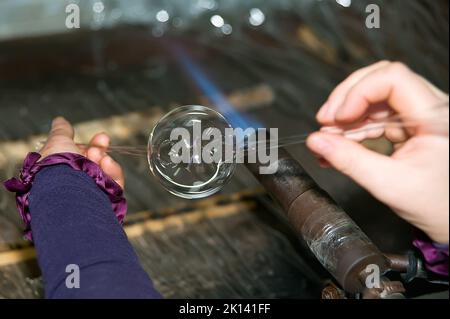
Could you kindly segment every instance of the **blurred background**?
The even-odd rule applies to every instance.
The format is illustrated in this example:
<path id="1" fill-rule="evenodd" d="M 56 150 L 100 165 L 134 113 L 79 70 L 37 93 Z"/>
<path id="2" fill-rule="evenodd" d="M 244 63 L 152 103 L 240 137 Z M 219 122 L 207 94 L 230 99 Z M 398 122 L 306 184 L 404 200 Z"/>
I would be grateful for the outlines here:
<path id="1" fill-rule="evenodd" d="M 77 142 L 87 142 L 94 133 L 103 131 L 111 135 L 113 145 L 144 145 L 153 126 L 165 113 L 181 105 L 200 104 L 222 111 L 232 109 L 240 120 L 266 127 L 278 127 L 280 137 L 310 132 L 318 128 L 313 117 L 335 85 L 356 69 L 383 59 L 402 61 L 448 93 L 449 34 L 448 0 L 400 0 L 246 0 L 0 0 L 0 178 L 4 180 L 17 174 L 24 156 L 44 140 L 53 117 L 63 115 L 75 125 Z M 146 158 L 117 156 L 127 178 L 126 195 L 130 206 L 125 228 L 146 270 L 165 297 L 192 298 L 253 297 L 282 298 L 319 298 L 324 283 L 331 279 L 292 233 L 276 204 L 272 202 L 245 167 L 240 167 L 229 185 L 219 194 L 208 199 L 192 201 L 177 198 L 164 191 L 150 175 Z M 346 178 L 330 170 L 320 169 L 303 144 L 289 146 L 289 151 L 332 196 L 384 252 L 404 252 L 411 248 L 411 229 L 382 205 Z M 33 247 L 22 239 L 22 224 L 16 210 L 13 195 L 1 188 L 0 193 L 0 298 L 39 298 L 43 296 L 42 285 Z M 379 5 L 381 28 L 368 29 L 365 25 L 368 4 Z M 66 7 L 75 3 L 80 10 L 80 28 L 66 28 Z M 392 149 L 389 143 L 380 139 L 367 143 L 370 147 L 386 154 Z"/>

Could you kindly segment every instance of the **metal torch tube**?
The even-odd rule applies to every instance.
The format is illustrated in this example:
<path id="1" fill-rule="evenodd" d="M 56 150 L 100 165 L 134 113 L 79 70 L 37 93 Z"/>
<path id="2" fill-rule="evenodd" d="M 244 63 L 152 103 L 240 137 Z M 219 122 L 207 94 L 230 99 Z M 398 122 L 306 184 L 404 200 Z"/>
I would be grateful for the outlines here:
<path id="1" fill-rule="evenodd" d="M 291 157 L 284 149 L 279 148 L 278 170 L 273 174 L 264 175 L 259 173 L 260 163 L 246 163 L 247 167 L 275 200 L 279 202 L 295 232 L 303 239 L 316 257 L 321 263 L 335 278 L 346 291 L 352 293 L 362 292 L 366 287 L 362 274 L 368 265 L 373 264 L 378 266 L 381 274 L 387 270 L 388 266 L 387 259 L 347 214 L 334 202 L 332 198 L 315 183 L 298 162 Z"/>

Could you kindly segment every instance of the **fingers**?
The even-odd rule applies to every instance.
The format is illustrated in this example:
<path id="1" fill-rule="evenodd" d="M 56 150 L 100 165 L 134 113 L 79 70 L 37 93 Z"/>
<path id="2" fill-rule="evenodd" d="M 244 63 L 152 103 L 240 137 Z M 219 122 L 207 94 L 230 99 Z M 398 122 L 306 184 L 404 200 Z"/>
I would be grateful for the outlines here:
<path id="1" fill-rule="evenodd" d="M 334 90 L 326 104 L 319 112 L 317 117 L 320 123 L 327 125 L 333 125 L 351 123 L 359 120 L 371 111 L 369 107 L 379 103 L 386 102 L 394 111 L 402 116 L 413 119 L 420 119 L 425 112 L 429 113 L 431 108 L 440 103 L 445 95 L 403 64 L 397 62 L 393 63 L 384 61 L 358 71 L 353 74 L 342 83 Z"/>
<path id="2" fill-rule="evenodd" d="M 89 144 L 89 146 L 86 153 L 87 157 L 92 161 L 98 164 L 99 164 L 102 159 L 102 158 L 106 156 L 106 151 L 109 147 L 110 139 L 108 135 L 104 133 L 97 133 L 91 140 Z"/>
<path id="3" fill-rule="evenodd" d="M 359 142 L 363 141 L 367 139 L 376 139 L 382 136 L 385 132 L 385 128 L 376 123 L 372 124 L 370 123 L 366 123 L 368 124 L 363 124 L 360 128 L 356 128 L 351 130 L 345 131 L 342 135 L 351 140 Z"/>
<path id="4" fill-rule="evenodd" d="M 90 160 L 97 164 L 99 164 L 103 157 L 107 155 L 106 154 L 102 149 L 95 147 L 89 147 L 86 153 L 86 157 Z"/>
<path id="5" fill-rule="evenodd" d="M 317 117 L 318 122 L 324 125 L 332 125 L 335 121 L 335 114 L 337 110 L 342 104 L 344 101 L 348 91 L 352 87 L 369 73 L 384 66 L 389 64 L 390 62 L 386 61 L 382 61 L 369 66 L 358 70 L 353 73 L 345 80 L 338 85 L 333 91 L 325 104 L 321 108 L 318 113 L 316 119 Z"/>
<path id="6" fill-rule="evenodd" d="M 371 107 L 371 112 L 369 116 L 365 119 L 356 123 L 346 125 L 336 126 L 325 126 L 320 129 L 321 132 L 339 134 L 344 136 L 352 140 L 357 141 L 362 141 L 366 139 L 373 139 L 378 138 L 384 135 L 386 130 L 388 126 L 385 123 L 387 118 L 391 115 L 391 111 L 384 105 L 375 105 Z"/>
<path id="7" fill-rule="evenodd" d="M 420 120 L 423 114 L 437 104 L 439 100 L 436 96 L 422 80 L 406 66 L 400 63 L 392 63 L 368 74 L 357 83 L 353 87 L 349 89 L 342 105 L 335 113 L 335 120 L 339 123 L 350 123 L 358 120 L 364 115 L 370 106 L 377 103 L 386 101 L 395 112 L 406 118 Z"/>
<path id="8" fill-rule="evenodd" d="M 102 158 L 99 164 L 103 171 L 112 178 L 115 182 L 119 184 L 122 188 L 123 189 L 125 184 L 124 175 L 121 166 L 109 156 L 107 155 Z"/>
<path id="9" fill-rule="evenodd" d="M 105 133 L 98 133 L 92 138 L 89 144 L 91 145 L 89 146 L 99 147 L 105 149 L 107 149 L 109 146 L 110 140 L 109 136 Z"/>
<path id="10" fill-rule="evenodd" d="M 342 136 L 320 132 L 312 134 L 307 141 L 307 146 L 315 153 L 321 156 L 332 166 L 344 174 L 347 175 L 374 194 L 380 194 L 385 187 L 386 183 L 390 183 L 387 179 L 390 173 L 395 172 L 396 162 L 392 159 L 369 150 L 363 146 Z"/>
<path id="11" fill-rule="evenodd" d="M 409 136 L 405 129 L 400 127 L 387 127 L 385 130 L 385 135 L 387 139 L 391 142 L 395 144 L 402 143 L 406 142 L 408 140 Z"/>
<path id="12" fill-rule="evenodd" d="M 92 161 L 99 165 L 104 172 L 123 188 L 125 183 L 124 179 L 124 175 L 122 169 L 119 164 L 110 157 L 106 152 L 110 144 L 110 139 L 108 135 L 104 133 L 98 133 L 91 139 L 87 153 L 87 157 Z"/>

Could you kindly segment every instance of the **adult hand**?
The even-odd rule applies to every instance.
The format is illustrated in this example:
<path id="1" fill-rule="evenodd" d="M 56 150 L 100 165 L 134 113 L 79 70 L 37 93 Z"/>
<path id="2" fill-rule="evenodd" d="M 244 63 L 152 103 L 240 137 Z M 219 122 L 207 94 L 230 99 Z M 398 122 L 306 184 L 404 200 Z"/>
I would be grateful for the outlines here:
<path id="1" fill-rule="evenodd" d="M 426 80 L 402 64 L 383 61 L 357 71 L 351 75 L 334 90 L 317 115 L 318 122 L 326 128 L 331 127 L 344 127 L 349 124 L 368 123 L 374 119 L 381 119 L 395 113 L 405 120 L 416 123 L 412 128 L 388 127 L 357 134 L 351 138 L 322 131 L 312 134 L 307 141 L 308 147 L 320 158 L 323 164 L 328 164 L 350 177 L 380 200 L 389 206 L 400 216 L 426 233 L 436 242 L 449 243 L 449 172 L 448 95 L 440 91 Z M 368 150 L 358 142 L 368 138 L 375 138 L 383 135 L 394 143 L 395 151 L 390 157 Z"/>

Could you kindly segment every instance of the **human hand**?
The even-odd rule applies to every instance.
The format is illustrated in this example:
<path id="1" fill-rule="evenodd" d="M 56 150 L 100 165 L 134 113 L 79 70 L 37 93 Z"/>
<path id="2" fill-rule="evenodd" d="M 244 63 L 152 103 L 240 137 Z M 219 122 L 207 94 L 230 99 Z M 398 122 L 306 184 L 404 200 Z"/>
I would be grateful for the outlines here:
<path id="1" fill-rule="evenodd" d="M 101 169 L 123 188 L 125 183 L 123 171 L 120 165 L 109 156 L 106 152 L 110 142 L 109 136 L 104 133 L 96 134 L 89 143 L 88 147 L 83 147 L 76 144 L 73 139 L 74 137 L 74 129 L 68 121 L 61 117 L 56 117 L 52 123 L 52 127 L 47 140 L 40 152 L 43 158 L 56 153 L 66 152 L 79 154 L 86 157 L 101 167 Z"/>
<path id="2" fill-rule="evenodd" d="M 400 216 L 426 233 L 433 240 L 440 243 L 449 243 L 449 174 L 448 95 L 439 90 L 423 78 L 402 64 L 383 61 L 357 71 L 351 75 L 336 88 L 317 114 L 317 121 L 325 127 L 343 127 L 347 125 L 361 122 L 368 123 L 372 120 L 385 118 L 395 113 L 402 118 L 415 123 L 414 127 L 403 128 L 397 127 L 386 127 L 347 137 L 323 132 L 316 132 L 308 138 L 307 145 L 320 159 L 322 164 L 330 165 L 350 177 L 380 200 L 389 206 Z M 394 144 L 395 152 L 389 157 L 368 150 L 357 142 L 370 138 L 375 138 L 383 135 Z M 439 119 L 440 123 L 429 121 L 431 112 L 434 119 Z"/>

